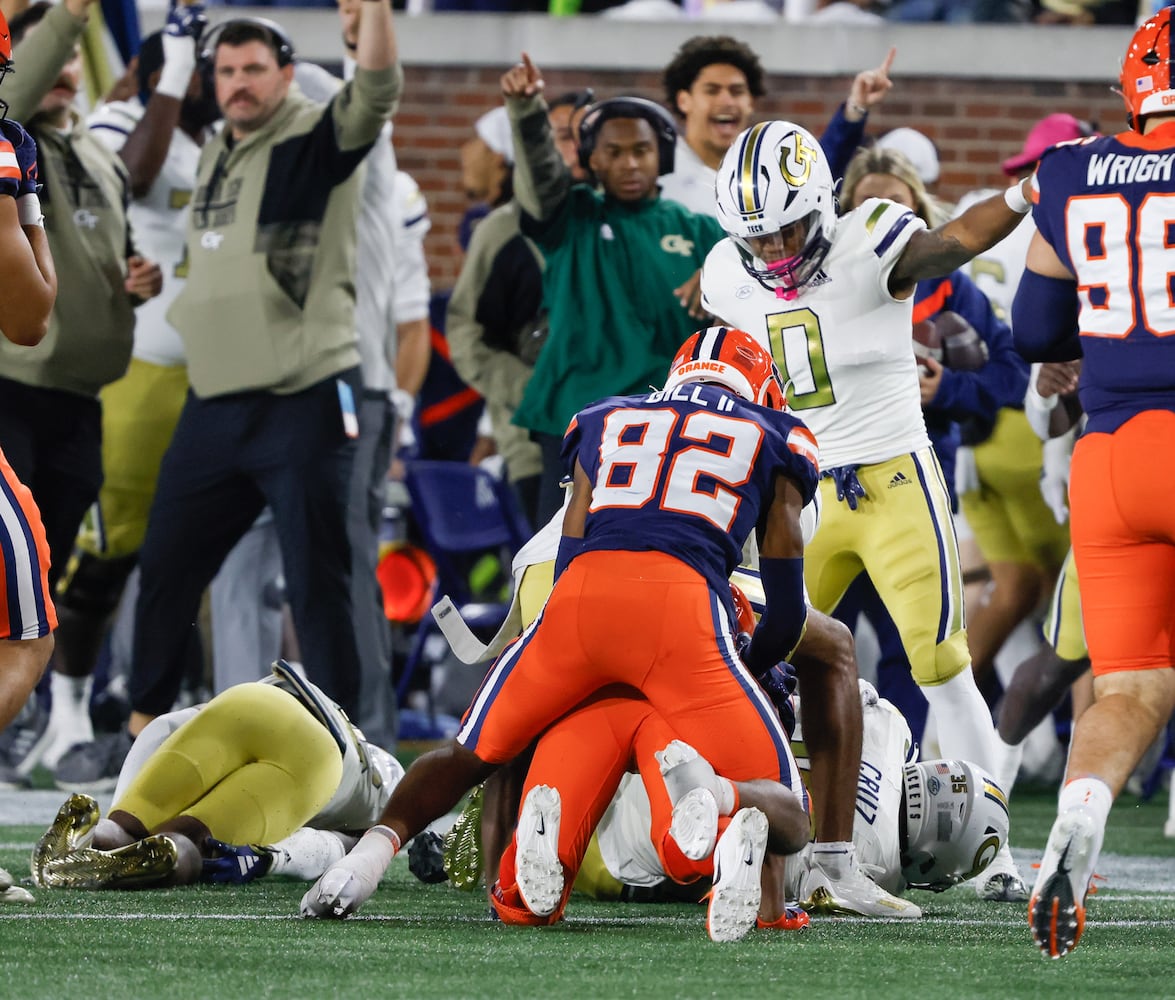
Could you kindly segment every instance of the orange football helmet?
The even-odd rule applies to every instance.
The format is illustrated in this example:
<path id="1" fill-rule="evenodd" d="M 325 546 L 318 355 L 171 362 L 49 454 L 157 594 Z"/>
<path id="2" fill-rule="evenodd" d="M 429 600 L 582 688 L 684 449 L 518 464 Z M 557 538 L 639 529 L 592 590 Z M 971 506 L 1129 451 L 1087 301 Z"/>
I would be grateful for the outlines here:
<path id="1" fill-rule="evenodd" d="M 1175 113 L 1175 65 L 1172 61 L 1171 38 L 1171 8 L 1164 8 L 1138 27 L 1126 52 L 1120 76 L 1120 92 L 1128 108 L 1128 122 L 1131 129 L 1140 130 L 1140 119 L 1145 115 L 1160 112 Z"/>
<path id="2" fill-rule="evenodd" d="M 0 68 L 7 69 L 12 60 L 12 44 L 8 24 L 2 11 L 0 11 L 0 60 L 2 60 L 2 65 Z"/>
<path id="3" fill-rule="evenodd" d="M 737 630 L 751 635 L 755 630 L 756 620 L 751 602 L 742 589 L 737 584 L 730 582 L 730 590 L 737 618 Z"/>
<path id="4" fill-rule="evenodd" d="M 779 371 L 770 355 L 750 334 L 736 328 L 712 327 L 690 336 L 680 348 L 671 366 L 665 389 L 671 389 L 690 382 L 710 382 L 722 385 L 748 401 L 776 410 L 785 410 L 786 395 Z"/>

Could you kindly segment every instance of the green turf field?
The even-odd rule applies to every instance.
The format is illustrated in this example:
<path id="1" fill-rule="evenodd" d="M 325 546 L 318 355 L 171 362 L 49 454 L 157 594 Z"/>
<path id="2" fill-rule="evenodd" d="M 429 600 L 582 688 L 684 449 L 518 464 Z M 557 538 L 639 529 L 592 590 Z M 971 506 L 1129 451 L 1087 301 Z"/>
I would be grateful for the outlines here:
<path id="1" fill-rule="evenodd" d="M 1175 841 L 1162 838 L 1166 795 L 1151 803 L 1125 797 L 1115 806 L 1099 871 L 1107 877 L 1090 906 L 1086 935 L 1076 952 L 1062 961 L 1045 961 L 1031 945 L 1024 906 L 980 903 L 969 888 L 913 896 L 927 914 L 916 924 L 817 919 L 801 934 L 758 931 L 737 944 L 715 945 L 706 938 L 702 906 L 597 904 L 575 896 L 564 924 L 549 929 L 509 929 L 489 920 L 483 897 L 416 882 L 399 859 L 361 916 L 345 922 L 301 922 L 295 916 L 304 885 L 274 879 L 245 886 L 111 893 L 36 890 L 35 905 L 0 907 L 0 996 L 16 998 L 146 998 L 369 997 L 779 997 L 908 998 L 1175 997 Z M 1019 791 L 1013 802 L 1013 844 L 1019 860 L 1030 863 L 1039 856 L 1052 818 L 1053 795 Z M 0 865 L 27 876 L 27 856 L 40 827 L 0 825 Z"/>

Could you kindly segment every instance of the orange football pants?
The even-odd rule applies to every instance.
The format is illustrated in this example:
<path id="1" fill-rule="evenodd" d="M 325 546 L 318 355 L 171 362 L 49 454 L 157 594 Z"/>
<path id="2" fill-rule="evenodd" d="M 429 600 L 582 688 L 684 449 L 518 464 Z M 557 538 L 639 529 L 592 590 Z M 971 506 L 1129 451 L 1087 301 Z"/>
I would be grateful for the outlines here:
<path id="1" fill-rule="evenodd" d="M 713 875 L 712 857 L 696 861 L 685 858 L 669 836 L 673 807 L 654 755 L 677 737 L 646 701 L 624 695 L 626 688 L 610 688 L 556 723 L 538 740 L 521 799 L 537 784 L 558 788 L 561 804 L 558 851 L 565 878 L 564 898 L 549 917 L 536 917 L 526 909 L 517 888 L 515 872 L 516 835 L 503 853 L 492 901 L 504 923 L 542 925 L 559 921 L 592 835 L 610 803 L 625 772 L 639 768 L 651 804 L 651 837 L 667 875 L 682 884 Z M 729 823 L 729 816 L 719 819 L 719 832 Z"/>
<path id="2" fill-rule="evenodd" d="M 1073 548 L 1077 566 L 1085 633 L 1095 676 L 1115 671 L 1170 668 L 1175 664 L 1175 464 L 1168 459 L 1175 437 L 1175 412 L 1157 410 L 1140 413 L 1111 434 L 1095 433 L 1084 436 L 1077 443 L 1072 460 L 1070 490 Z"/>
<path id="3" fill-rule="evenodd" d="M 765 778 L 781 781 L 803 800 L 803 787 L 790 752 L 788 738 L 773 707 L 737 655 L 725 606 L 698 573 L 676 558 L 657 552 L 597 551 L 578 555 L 560 577 L 540 617 L 495 662 L 464 717 L 457 740 L 487 762 L 500 763 L 514 758 L 553 723 L 610 685 L 628 685 L 644 698 L 676 736 L 693 746 L 722 775 L 735 781 Z M 583 756 L 581 765 L 594 767 L 590 755 Z"/>

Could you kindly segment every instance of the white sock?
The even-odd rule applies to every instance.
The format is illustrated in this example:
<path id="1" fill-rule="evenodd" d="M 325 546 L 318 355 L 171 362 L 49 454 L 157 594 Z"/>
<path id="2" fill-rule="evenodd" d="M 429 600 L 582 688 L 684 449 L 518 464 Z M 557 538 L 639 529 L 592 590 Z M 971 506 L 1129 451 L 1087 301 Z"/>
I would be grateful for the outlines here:
<path id="1" fill-rule="evenodd" d="M 995 776 L 998 768 L 995 732 L 990 713 L 976 685 L 970 666 L 943 684 L 920 686 L 937 719 L 939 750 L 943 758 L 962 760 L 977 764 Z"/>
<path id="2" fill-rule="evenodd" d="M 997 752 L 1000 763 L 998 769 L 992 773 L 1007 797 L 1011 798 L 1011 793 L 1017 777 L 1023 753 L 1023 744 L 1012 745 L 1005 742 L 997 730 L 995 735 Z"/>
<path id="3" fill-rule="evenodd" d="M 836 880 L 843 880 L 856 866 L 855 845 L 851 842 L 816 842 L 811 845 L 811 857 L 830 878 Z"/>
<path id="4" fill-rule="evenodd" d="M 53 670 L 50 681 L 51 705 L 49 725 L 51 739 L 42 756 L 43 764 L 52 769 L 68 749 L 78 743 L 92 742 L 94 737 L 89 707 L 93 684 L 93 676 L 71 677 Z"/>
<path id="5" fill-rule="evenodd" d="M 317 879 L 332 865 L 341 860 L 355 840 L 347 838 L 350 843 L 345 845 L 342 835 L 335 832 L 304 827 L 297 830 L 288 837 L 271 846 L 275 853 L 269 874 L 290 876 L 309 881 Z"/>
<path id="6" fill-rule="evenodd" d="M 1098 778 L 1080 778 L 1069 782 L 1062 787 L 1058 803 L 1058 816 L 1072 809 L 1081 808 L 1091 814 L 1097 822 L 1099 827 L 1104 829 L 1113 800 L 1113 796 L 1107 784 Z"/>

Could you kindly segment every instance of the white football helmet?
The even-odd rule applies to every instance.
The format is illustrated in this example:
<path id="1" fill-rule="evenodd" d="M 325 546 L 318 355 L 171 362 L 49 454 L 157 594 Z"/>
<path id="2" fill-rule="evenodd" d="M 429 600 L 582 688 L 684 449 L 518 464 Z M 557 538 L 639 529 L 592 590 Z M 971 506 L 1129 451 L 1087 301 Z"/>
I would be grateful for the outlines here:
<path id="1" fill-rule="evenodd" d="M 910 887 L 942 891 L 979 874 L 993 859 L 1008 837 L 1009 814 L 1006 796 L 992 777 L 983 769 L 969 762 L 954 760 L 932 760 L 908 764 L 903 769 L 904 834 L 901 854 L 902 874 Z"/>
<path id="2" fill-rule="evenodd" d="M 771 121 L 755 125 L 739 135 L 725 155 L 716 176 L 717 219 L 738 248 L 745 268 L 753 277 L 785 299 L 795 298 L 801 288 L 816 276 L 830 248 L 836 217 L 833 178 L 824 153 L 815 137 L 799 125 L 785 121 Z M 768 237 L 798 223 L 806 224 L 805 241 L 801 250 L 793 256 L 769 262 L 759 258 L 750 240 Z"/>

